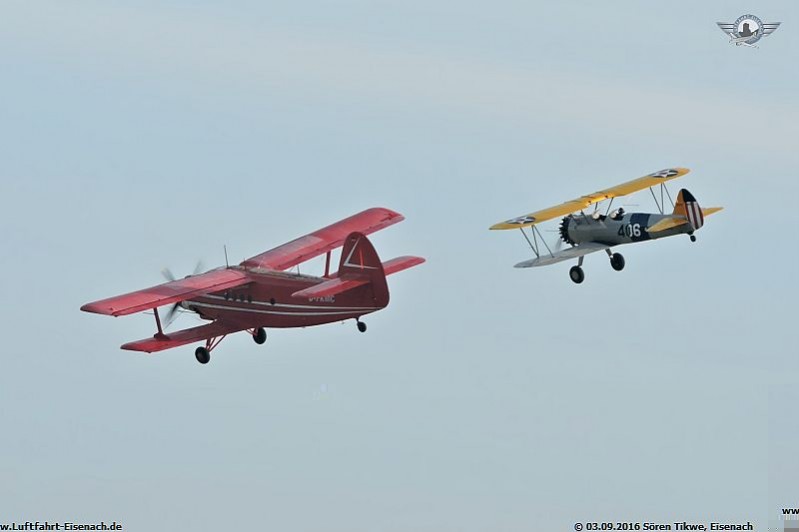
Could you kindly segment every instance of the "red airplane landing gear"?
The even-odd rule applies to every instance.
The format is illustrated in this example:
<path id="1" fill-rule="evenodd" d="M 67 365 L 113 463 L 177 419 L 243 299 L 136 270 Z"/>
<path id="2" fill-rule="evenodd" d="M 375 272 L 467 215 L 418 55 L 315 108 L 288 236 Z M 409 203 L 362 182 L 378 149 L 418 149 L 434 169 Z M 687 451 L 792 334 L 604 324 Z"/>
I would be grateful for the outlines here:
<path id="1" fill-rule="evenodd" d="M 210 360 L 210 354 L 221 342 L 227 335 L 223 335 L 218 337 L 213 337 L 206 340 L 206 345 L 199 347 L 195 350 L 195 356 L 198 362 L 202 364 L 207 364 Z"/>
<path id="2" fill-rule="evenodd" d="M 366 323 L 363 322 L 358 319 L 356 319 L 357 325 L 358 330 L 362 333 L 365 333 L 367 329 L 367 327 Z"/>
<path id="3" fill-rule="evenodd" d="M 264 344 L 267 339 L 267 334 L 264 328 L 262 327 L 255 329 L 253 336 L 253 338 L 256 344 Z"/>

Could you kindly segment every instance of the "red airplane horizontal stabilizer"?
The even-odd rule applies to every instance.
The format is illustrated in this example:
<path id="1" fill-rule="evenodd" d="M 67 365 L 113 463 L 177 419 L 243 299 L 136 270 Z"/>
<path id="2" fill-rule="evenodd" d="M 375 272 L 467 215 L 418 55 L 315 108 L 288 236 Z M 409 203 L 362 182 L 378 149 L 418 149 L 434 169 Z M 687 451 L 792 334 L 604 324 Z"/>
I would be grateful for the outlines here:
<path id="1" fill-rule="evenodd" d="M 85 304 L 80 309 L 84 311 L 113 316 L 126 315 L 182 301 L 199 295 L 241 286 L 250 282 L 248 275 L 243 271 L 231 269 L 220 269 L 165 283 L 141 290 L 118 296 Z"/>
<path id="2" fill-rule="evenodd" d="M 335 277 L 332 279 L 294 293 L 291 297 L 300 298 L 304 298 L 325 297 L 341 293 L 363 285 L 369 283 L 369 277 L 365 275 L 360 276 L 346 273 L 344 277 Z M 424 263 L 425 259 L 421 257 L 409 256 L 402 256 L 390 260 L 382 264 L 385 275 L 390 275 L 417 265 Z"/>
<path id="3" fill-rule="evenodd" d="M 414 256 L 401 256 L 383 263 L 383 268 L 385 275 L 390 275 L 421 264 L 425 262 L 425 258 Z"/>
<path id="4" fill-rule="evenodd" d="M 358 232 L 367 235 L 401 221 L 405 218 L 400 214 L 385 208 L 373 208 L 361 212 L 309 234 L 248 259 L 240 264 L 247 268 L 261 268 L 279 270 L 285 270 L 341 246 L 348 235 L 353 232 Z"/>
<path id="5" fill-rule="evenodd" d="M 211 323 L 162 335 L 157 334 L 153 337 L 127 343 L 121 346 L 121 349 L 151 353 L 183 345 L 197 341 L 206 340 L 210 338 L 214 338 L 242 330 L 244 329 L 240 326 L 216 321 Z"/>

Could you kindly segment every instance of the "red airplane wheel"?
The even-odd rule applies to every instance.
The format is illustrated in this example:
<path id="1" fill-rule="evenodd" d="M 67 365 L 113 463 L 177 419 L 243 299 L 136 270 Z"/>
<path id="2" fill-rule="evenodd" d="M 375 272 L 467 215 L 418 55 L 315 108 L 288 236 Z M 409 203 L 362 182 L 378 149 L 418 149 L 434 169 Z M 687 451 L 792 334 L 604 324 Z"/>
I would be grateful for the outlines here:
<path id="1" fill-rule="evenodd" d="M 206 348 L 201 346 L 197 348 L 195 352 L 195 356 L 198 362 L 202 364 L 207 364 L 210 360 L 210 352 Z"/>
<path id="2" fill-rule="evenodd" d="M 365 333 L 367 329 L 367 325 L 363 322 L 359 321 L 357 321 L 357 326 L 358 330 L 362 333 Z"/>
<path id="3" fill-rule="evenodd" d="M 256 330 L 255 334 L 253 334 L 253 338 L 256 344 L 260 344 L 258 345 L 264 344 L 267 338 L 267 334 L 264 328 L 262 327 Z"/>

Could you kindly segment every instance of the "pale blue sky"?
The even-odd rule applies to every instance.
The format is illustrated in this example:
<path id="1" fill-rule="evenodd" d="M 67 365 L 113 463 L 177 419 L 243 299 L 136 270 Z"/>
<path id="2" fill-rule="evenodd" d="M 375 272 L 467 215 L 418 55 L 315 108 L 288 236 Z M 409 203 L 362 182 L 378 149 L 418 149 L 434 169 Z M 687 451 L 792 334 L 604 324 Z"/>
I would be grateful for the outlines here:
<path id="1" fill-rule="evenodd" d="M 3 355 L 0 370 L 0 520 L 121 520 L 128 530 L 227 529 L 378 531 L 570 530 L 574 521 L 712 519 L 766 522 L 799 497 L 794 382 L 799 369 L 794 342 L 799 103 L 796 96 L 799 4 L 791 2 L 548 2 L 331 1 L 306 3 L 5 0 L 0 18 L 0 209 Z M 209 268 L 223 263 L 223 243 L 235 262 L 372 205 L 405 213 L 408 220 L 372 238 L 382 257 L 419 253 L 429 263 L 391 278 L 392 305 L 367 319 L 369 332 L 361 336 L 352 323 L 271 332 L 265 347 L 240 334 L 224 340 L 207 368 L 195 363 L 192 345 L 150 357 L 118 350 L 119 344 L 153 334 L 149 315 L 114 319 L 78 312 L 84 302 L 158 283 L 163 266 L 188 273 L 200 257 Z M 566 264 L 527 272 L 511 267 L 530 256 L 519 234 L 486 231 L 493 222 L 678 164 L 693 170 L 682 182 L 703 205 L 724 205 L 691 242 L 682 237 L 622 249 L 628 266 L 617 274 L 600 255 L 586 258 L 586 283 L 572 285 Z M 715 24 L 747 12 L 784 24 L 756 50 L 731 47 Z M 654 209 L 642 194 L 629 209 Z M 175 326 L 196 324 L 185 316 Z"/>

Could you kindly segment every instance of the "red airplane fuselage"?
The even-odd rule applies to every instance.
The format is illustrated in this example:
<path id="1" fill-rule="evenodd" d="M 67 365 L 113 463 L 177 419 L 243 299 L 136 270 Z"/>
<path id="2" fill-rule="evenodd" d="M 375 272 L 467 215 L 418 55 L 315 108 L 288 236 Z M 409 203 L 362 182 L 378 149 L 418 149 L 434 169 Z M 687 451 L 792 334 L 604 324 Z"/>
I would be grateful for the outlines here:
<path id="1" fill-rule="evenodd" d="M 331 296 L 306 298 L 292 297 L 294 293 L 330 280 L 330 278 L 260 269 L 233 268 L 247 272 L 252 282 L 246 285 L 224 291 L 207 294 L 182 302 L 181 307 L 197 312 L 202 318 L 240 324 L 244 328 L 281 328 L 310 326 L 356 318 L 384 308 L 390 303 L 388 291 L 372 284 L 362 286 Z"/>

